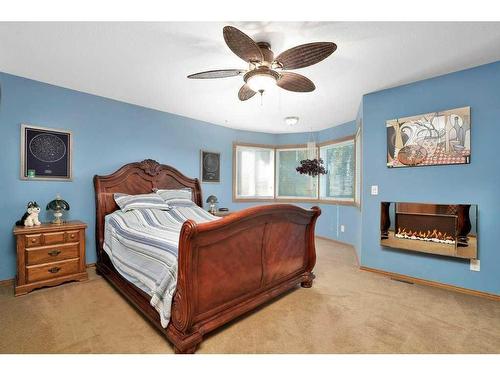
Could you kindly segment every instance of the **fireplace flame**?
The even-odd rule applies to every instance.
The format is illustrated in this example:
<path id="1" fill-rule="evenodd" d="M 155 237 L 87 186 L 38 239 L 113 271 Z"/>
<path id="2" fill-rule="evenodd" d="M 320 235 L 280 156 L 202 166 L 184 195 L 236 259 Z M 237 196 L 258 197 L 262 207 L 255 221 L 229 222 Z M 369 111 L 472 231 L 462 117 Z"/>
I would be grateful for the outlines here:
<path id="1" fill-rule="evenodd" d="M 455 240 L 454 237 L 446 232 L 442 233 L 442 232 L 436 229 L 424 231 L 418 230 L 412 231 L 405 228 L 398 228 L 396 236 L 400 238 L 412 239 L 439 242 L 450 243 L 454 243 Z"/>

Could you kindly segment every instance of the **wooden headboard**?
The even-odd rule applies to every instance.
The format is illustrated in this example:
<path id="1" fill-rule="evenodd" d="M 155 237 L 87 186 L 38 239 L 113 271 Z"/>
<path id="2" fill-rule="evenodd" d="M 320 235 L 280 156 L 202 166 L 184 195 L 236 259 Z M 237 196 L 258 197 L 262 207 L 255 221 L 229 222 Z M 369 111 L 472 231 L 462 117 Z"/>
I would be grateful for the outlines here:
<path id="1" fill-rule="evenodd" d="M 136 194 L 143 194 L 150 193 L 158 189 L 171 189 L 190 188 L 192 191 L 192 199 L 198 206 L 202 207 L 202 197 L 200 184 L 198 179 L 188 178 L 176 169 L 170 166 L 161 164 L 150 159 L 139 162 L 130 163 L 123 166 L 112 174 L 103 176 L 94 175 L 94 182 L 96 205 L 96 237 L 97 253 L 99 258 L 103 248 L 104 238 L 104 217 L 118 209 L 113 196 L 114 193 Z"/>

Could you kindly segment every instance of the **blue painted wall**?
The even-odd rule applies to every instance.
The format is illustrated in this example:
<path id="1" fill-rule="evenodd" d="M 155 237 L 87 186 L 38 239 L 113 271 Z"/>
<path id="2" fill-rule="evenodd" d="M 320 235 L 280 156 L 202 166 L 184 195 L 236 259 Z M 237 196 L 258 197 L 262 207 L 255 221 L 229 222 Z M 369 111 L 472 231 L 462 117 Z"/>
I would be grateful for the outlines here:
<path id="1" fill-rule="evenodd" d="M 370 94 L 363 96 L 363 190 L 362 243 L 361 264 L 366 266 L 500 295 L 500 249 L 498 244 L 500 201 L 500 160 L 498 156 L 500 133 L 500 62 L 486 65 Z M 379 246 L 379 218 L 381 201 L 400 201 L 446 203 L 478 203 L 479 256 L 481 263 L 481 272 L 469 271 L 469 261 L 385 249 Z M 471 106 L 472 145 L 471 165 L 421 167 L 417 168 L 391 169 L 386 168 L 386 140 L 385 121 L 390 119 L 455 108 L 465 106 Z M 370 196 L 370 185 L 379 185 L 379 196 Z"/>
<path id="2" fill-rule="evenodd" d="M 321 236 L 355 245 L 357 244 L 360 231 L 361 217 L 361 212 L 359 208 L 353 206 L 349 206 L 328 204 L 318 204 L 322 211 L 321 215 L 317 222 L 316 233 Z M 313 134 L 317 142 L 322 142 L 341 138 L 355 134 L 356 128 L 356 121 L 352 121 Z M 310 133 L 292 133 L 290 134 L 281 134 L 277 136 L 277 144 L 285 145 L 286 144 L 305 144 L 310 138 Z M 345 232 L 340 232 L 340 225 L 345 225 Z M 299 204 L 304 207 L 309 207 L 305 204 Z"/>
<path id="3" fill-rule="evenodd" d="M 15 274 L 15 245 L 11 230 L 14 222 L 20 219 L 29 200 L 35 200 L 43 207 L 59 193 L 70 203 L 69 218 L 84 220 L 88 224 L 87 239 L 87 263 L 96 262 L 94 233 L 95 211 L 93 184 L 92 179 L 94 174 L 109 174 L 125 163 L 150 158 L 176 167 L 187 176 L 199 176 L 199 158 L 200 148 L 222 152 L 222 184 L 203 184 L 202 189 L 205 197 L 213 193 L 219 198 L 221 206 L 226 206 L 232 209 L 240 209 L 251 204 L 232 203 L 231 179 L 232 175 L 232 141 L 273 144 L 277 136 L 263 133 L 239 131 L 129 104 L 58 87 L 11 75 L 0 73 L 1 100 L 0 105 L 0 125 L 1 129 L 0 148 L 2 153 L 0 168 L 1 174 L 0 195 L 3 201 L 0 217 L 0 280 L 12 278 Z M 74 138 L 73 168 L 74 182 L 23 181 L 19 179 L 20 163 L 20 123 L 72 130 Z M 49 216 L 42 212 L 42 219 L 48 220 Z"/>

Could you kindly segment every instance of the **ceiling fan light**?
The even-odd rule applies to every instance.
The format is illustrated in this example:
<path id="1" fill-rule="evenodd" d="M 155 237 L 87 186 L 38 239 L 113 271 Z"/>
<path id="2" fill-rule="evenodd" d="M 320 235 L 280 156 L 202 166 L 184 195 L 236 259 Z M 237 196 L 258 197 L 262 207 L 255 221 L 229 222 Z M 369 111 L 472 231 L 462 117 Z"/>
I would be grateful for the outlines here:
<path id="1" fill-rule="evenodd" d="M 249 77 L 246 83 L 252 90 L 256 92 L 267 91 L 273 87 L 276 86 L 276 79 L 273 75 L 267 74 L 256 74 Z"/>

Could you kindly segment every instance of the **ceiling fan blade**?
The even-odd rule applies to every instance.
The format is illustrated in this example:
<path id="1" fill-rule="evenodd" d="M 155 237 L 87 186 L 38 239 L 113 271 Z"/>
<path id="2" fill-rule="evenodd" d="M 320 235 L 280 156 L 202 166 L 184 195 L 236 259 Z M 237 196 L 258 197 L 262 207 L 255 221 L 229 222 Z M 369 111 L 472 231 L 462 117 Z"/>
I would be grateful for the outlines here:
<path id="1" fill-rule="evenodd" d="M 331 42 L 318 42 L 314 43 L 310 43 L 297 46 L 287 50 L 278 55 L 275 59 L 284 69 L 296 69 L 306 67 L 318 63 L 332 54 L 337 48 L 336 44 Z"/>
<path id="2" fill-rule="evenodd" d="M 231 26 L 225 26 L 223 29 L 223 33 L 224 39 L 229 48 L 240 58 L 247 62 L 259 62 L 263 60 L 263 56 L 261 51 L 257 44 L 247 35 L 236 28 Z"/>
<path id="3" fill-rule="evenodd" d="M 194 79 L 210 79 L 221 78 L 232 77 L 244 74 L 247 70 L 235 69 L 224 69 L 222 70 L 214 70 L 201 72 L 193 74 L 187 76 L 187 78 Z"/>
<path id="4" fill-rule="evenodd" d="M 296 73 L 288 72 L 280 72 L 280 78 L 277 82 L 277 86 L 289 91 L 298 92 L 310 92 L 315 90 L 315 86 L 313 82 L 304 76 Z"/>
<path id="5" fill-rule="evenodd" d="M 240 101 L 245 101 L 253 97 L 256 93 L 256 92 L 251 89 L 247 84 L 244 84 L 240 89 L 238 93 L 238 97 Z"/>

